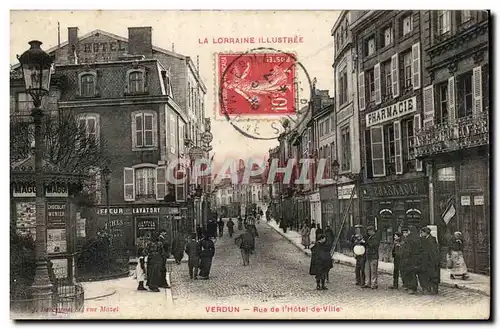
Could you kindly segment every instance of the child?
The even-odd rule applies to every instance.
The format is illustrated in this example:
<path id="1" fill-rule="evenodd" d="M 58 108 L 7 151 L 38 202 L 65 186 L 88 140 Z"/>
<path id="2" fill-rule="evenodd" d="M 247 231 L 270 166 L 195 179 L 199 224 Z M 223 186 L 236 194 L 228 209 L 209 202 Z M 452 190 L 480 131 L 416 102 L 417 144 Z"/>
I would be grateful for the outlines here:
<path id="1" fill-rule="evenodd" d="M 138 286 L 137 290 L 147 290 L 144 286 L 144 282 L 146 278 L 146 263 L 144 250 L 143 248 L 139 248 L 138 253 L 139 257 L 137 267 L 136 265 L 135 275 L 138 282 Z"/>

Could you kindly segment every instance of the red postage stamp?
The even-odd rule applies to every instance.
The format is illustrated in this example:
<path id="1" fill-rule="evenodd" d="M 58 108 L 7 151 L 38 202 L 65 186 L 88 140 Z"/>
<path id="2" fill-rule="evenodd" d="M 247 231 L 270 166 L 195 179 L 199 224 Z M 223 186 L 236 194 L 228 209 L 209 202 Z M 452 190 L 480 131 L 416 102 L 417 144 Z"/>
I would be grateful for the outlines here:
<path id="1" fill-rule="evenodd" d="M 218 65 L 220 101 L 220 115 L 239 116 L 256 115 L 289 115 L 296 112 L 296 60 L 293 54 L 274 53 L 218 54 Z"/>

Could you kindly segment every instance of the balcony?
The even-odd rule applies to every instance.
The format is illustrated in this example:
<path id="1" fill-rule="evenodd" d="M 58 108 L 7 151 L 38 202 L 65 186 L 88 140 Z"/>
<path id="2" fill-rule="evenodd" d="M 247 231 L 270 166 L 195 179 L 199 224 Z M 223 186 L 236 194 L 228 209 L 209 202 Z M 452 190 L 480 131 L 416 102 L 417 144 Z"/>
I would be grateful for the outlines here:
<path id="1" fill-rule="evenodd" d="M 424 157 L 481 146 L 489 144 L 489 113 L 486 109 L 482 114 L 460 118 L 455 121 L 423 128 L 416 134 L 416 157 Z"/>

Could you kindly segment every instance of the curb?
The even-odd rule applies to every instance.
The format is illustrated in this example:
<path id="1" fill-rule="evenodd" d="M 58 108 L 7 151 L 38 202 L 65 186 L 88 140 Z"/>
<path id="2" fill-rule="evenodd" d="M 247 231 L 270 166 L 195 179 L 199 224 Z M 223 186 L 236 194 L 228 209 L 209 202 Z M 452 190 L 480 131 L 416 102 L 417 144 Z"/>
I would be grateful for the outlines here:
<path id="1" fill-rule="evenodd" d="M 86 298 L 84 298 L 84 301 L 92 300 L 101 298 L 108 297 L 113 295 L 117 292 L 116 289 L 111 289 L 112 291 L 108 293 L 102 295 L 94 296 Z"/>
<path id="2" fill-rule="evenodd" d="M 446 287 L 464 290 L 473 291 L 489 297 L 490 297 L 490 293 L 482 290 L 478 288 L 469 287 L 462 284 L 455 283 L 441 282 L 440 285 Z M 303 253 L 309 257 L 312 256 L 308 252 L 295 242 L 289 239 L 285 234 L 285 233 L 266 223 L 267 226 L 271 228 L 276 232 L 286 239 L 287 241 L 293 245 Z M 343 260 L 335 259 L 335 255 L 332 260 L 338 264 L 347 265 L 345 266 L 355 267 L 355 263 Z M 384 269 L 379 269 L 379 273 L 387 275 L 392 275 L 392 272 Z"/>

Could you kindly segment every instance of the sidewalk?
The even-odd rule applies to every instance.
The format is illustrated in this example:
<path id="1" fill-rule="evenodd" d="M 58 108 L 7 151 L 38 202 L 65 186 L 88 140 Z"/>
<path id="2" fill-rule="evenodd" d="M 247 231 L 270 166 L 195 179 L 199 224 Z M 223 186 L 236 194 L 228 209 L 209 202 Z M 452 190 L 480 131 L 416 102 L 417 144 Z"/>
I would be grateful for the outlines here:
<path id="1" fill-rule="evenodd" d="M 441 285 L 454 288 L 470 290 L 478 292 L 485 295 L 490 296 L 491 291 L 490 280 L 489 276 L 473 273 L 469 273 L 469 279 L 465 281 L 459 279 L 453 280 L 449 278 L 449 272 L 445 269 L 441 269 Z M 309 256 L 311 255 L 310 249 L 305 249 L 301 243 L 301 236 L 298 232 L 287 230 L 287 233 L 283 233 L 278 224 L 273 220 L 266 223 L 304 253 Z M 354 267 L 356 262 L 354 257 L 352 257 L 336 252 L 335 252 L 333 256 L 334 261 L 341 264 Z M 378 269 L 380 273 L 388 274 L 392 275 L 393 271 L 393 263 L 379 261 Z"/>

